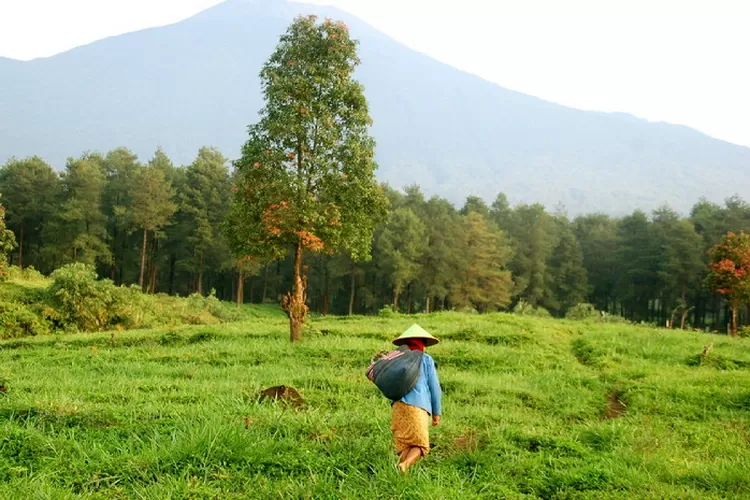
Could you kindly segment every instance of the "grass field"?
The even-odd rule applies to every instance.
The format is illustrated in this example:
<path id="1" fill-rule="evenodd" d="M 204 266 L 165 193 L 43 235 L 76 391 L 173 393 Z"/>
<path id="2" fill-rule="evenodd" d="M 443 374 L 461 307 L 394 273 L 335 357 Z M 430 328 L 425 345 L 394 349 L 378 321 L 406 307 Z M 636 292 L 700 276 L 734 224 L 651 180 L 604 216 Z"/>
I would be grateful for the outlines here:
<path id="1" fill-rule="evenodd" d="M 316 319 L 302 344 L 290 345 L 284 318 L 260 318 L 241 323 L 0 341 L 0 373 L 9 391 L 0 395 L 0 499 L 57 498 L 558 498 L 633 498 L 678 499 L 750 498 L 750 341 L 702 334 L 531 318 L 500 314 L 483 316 L 446 313 L 420 317 Z M 371 356 L 415 320 L 444 340 L 432 350 L 444 390 L 444 423 L 433 432 L 434 451 L 405 478 L 395 472 L 389 432 L 389 405 L 363 374 Z M 280 383 L 296 387 L 307 402 L 299 411 L 277 403 L 257 403 L 259 390 Z M 700 351 L 711 342 L 714 348 L 703 358 Z"/>

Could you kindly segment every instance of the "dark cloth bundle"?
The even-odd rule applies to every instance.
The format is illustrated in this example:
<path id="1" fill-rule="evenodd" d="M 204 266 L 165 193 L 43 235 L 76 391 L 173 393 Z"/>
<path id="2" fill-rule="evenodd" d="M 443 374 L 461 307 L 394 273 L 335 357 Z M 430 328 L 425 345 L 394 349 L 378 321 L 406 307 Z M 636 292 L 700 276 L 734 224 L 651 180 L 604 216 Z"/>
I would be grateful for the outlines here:
<path id="1" fill-rule="evenodd" d="M 415 387 L 420 376 L 423 352 L 417 350 L 413 351 L 406 346 L 401 346 L 397 350 L 374 357 L 367 371 L 367 376 L 381 391 L 386 397 L 393 401 L 398 401 Z"/>

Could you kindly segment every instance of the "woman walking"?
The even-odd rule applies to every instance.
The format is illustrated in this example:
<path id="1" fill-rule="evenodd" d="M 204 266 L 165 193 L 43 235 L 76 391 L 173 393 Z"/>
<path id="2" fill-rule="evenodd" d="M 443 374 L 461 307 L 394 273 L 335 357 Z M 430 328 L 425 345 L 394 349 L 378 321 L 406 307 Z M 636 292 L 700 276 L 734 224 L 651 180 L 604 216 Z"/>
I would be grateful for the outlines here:
<path id="1" fill-rule="evenodd" d="M 392 419 L 391 428 L 396 451 L 399 456 L 398 470 L 403 474 L 421 458 L 430 452 L 429 434 L 430 417 L 434 427 L 439 425 L 442 411 L 441 404 L 441 391 L 434 361 L 431 356 L 425 353 L 422 357 L 421 366 L 421 374 L 415 387 L 398 401 L 392 403 Z M 425 347 L 432 346 L 438 344 L 439 340 L 417 325 L 413 325 L 392 342 L 396 346 L 406 345 L 411 350 L 418 350 L 424 352 Z"/>

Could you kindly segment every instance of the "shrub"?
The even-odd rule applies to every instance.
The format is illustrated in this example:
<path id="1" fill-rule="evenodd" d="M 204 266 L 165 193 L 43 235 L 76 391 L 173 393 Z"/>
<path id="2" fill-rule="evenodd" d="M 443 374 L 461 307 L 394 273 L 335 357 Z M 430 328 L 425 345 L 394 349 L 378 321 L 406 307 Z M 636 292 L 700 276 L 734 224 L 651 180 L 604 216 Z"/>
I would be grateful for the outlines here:
<path id="1" fill-rule="evenodd" d="M 387 305 L 379 310 L 378 312 L 378 316 L 384 318 L 395 317 L 399 316 L 399 314 L 394 308 L 392 305 Z"/>
<path id="2" fill-rule="evenodd" d="M 50 326 L 48 322 L 43 319 L 27 305 L 15 302 L 8 302 L 2 301 L 0 304 L 0 339 L 16 338 L 26 336 L 44 335 L 50 332 Z"/>
<path id="3" fill-rule="evenodd" d="M 579 303 L 568 310 L 566 317 L 567 319 L 576 320 L 581 320 L 592 319 L 600 317 L 600 312 L 592 304 L 586 303 Z"/>
<path id="4" fill-rule="evenodd" d="M 535 307 L 529 303 L 522 299 L 514 306 L 513 310 L 514 314 L 526 316 L 543 317 L 551 317 L 551 314 L 545 308 L 541 307 Z"/>
<path id="5" fill-rule="evenodd" d="M 138 328 L 151 325 L 149 320 L 154 314 L 154 301 L 144 294 L 138 285 L 132 285 L 128 287 L 114 287 L 113 300 L 110 313 L 111 317 L 109 321 L 111 325 L 121 325 L 127 329 Z"/>
<path id="6" fill-rule="evenodd" d="M 82 263 L 73 263 L 65 266 L 53 272 L 51 276 L 53 282 L 49 289 L 50 294 L 58 316 L 64 326 L 72 326 L 83 331 L 95 331 L 104 329 L 110 325 L 117 301 L 117 289 L 110 280 L 98 280 L 97 275 L 93 267 Z"/>
<path id="7" fill-rule="evenodd" d="M 38 271 L 33 266 L 29 266 L 22 269 L 16 266 L 10 266 L 7 270 L 7 277 L 8 281 L 18 281 L 38 283 L 43 283 L 46 279 L 44 275 Z"/>

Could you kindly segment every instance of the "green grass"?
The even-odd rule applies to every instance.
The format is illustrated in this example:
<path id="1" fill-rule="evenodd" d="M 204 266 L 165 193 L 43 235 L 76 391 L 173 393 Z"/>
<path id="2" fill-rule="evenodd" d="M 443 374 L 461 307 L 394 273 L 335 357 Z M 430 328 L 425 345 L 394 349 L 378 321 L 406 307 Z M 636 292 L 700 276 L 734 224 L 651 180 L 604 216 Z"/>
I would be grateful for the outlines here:
<path id="1" fill-rule="evenodd" d="M 444 340 L 432 350 L 445 392 L 443 424 L 431 434 L 437 447 L 407 478 L 396 475 L 389 431 L 389 405 L 363 374 L 372 354 L 387 347 L 389 339 L 411 324 L 415 318 L 317 318 L 302 344 L 289 345 L 287 324 L 279 317 L 256 318 L 243 323 L 9 340 L 0 343 L 0 373 L 10 391 L 0 398 L 0 498 L 418 498 L 693 499 L 750 498 L 750 341 L 702 334 L 550 320 L 499 314 L 483 316 L 446 313 L 419 317 L 417 322 Z M 260 389 L 280 383 L 296 387 L 308 403 L 301 411 L 255 401 Z M 705 344 L 715 344 L 706 359 L 699 356 Z"/>

